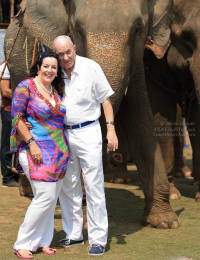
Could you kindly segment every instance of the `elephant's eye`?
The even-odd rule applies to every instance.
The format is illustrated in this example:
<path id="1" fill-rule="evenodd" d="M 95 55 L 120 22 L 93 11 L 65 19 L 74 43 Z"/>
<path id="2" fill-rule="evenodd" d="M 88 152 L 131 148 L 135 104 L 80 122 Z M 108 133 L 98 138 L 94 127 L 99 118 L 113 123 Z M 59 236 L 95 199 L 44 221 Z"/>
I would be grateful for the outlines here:
<path id="1" fill-rule="evenodd" d="M 139 36 L 141 33 L 141 27 L 138 26 L 135 30 L 135 36 Z"/>
<path id="2" fill-rule="evenodd" d="M 136 40 L 138 36 L 139 37 L 141 34 L 141 27 L 138 23 L 137 25 L 132 27 L 130 31 L 129 44 L 133 44 Z"/>

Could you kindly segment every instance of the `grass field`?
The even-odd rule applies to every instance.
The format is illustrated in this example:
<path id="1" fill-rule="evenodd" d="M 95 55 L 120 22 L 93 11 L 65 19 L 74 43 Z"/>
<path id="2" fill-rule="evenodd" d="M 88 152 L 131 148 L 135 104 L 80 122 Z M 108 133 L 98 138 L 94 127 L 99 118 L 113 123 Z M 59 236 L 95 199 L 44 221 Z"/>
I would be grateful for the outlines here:
<path id="1" fill-rule="evenodd" d="M 134 183 L 125 185 L 116 184 L 112 184 L 107 181 L 108 176 L 105 176 L 105 185 L 107 204 L 109 219 L 109 231 L 108 242 L 105 254 L 101 257 L 104 259 L 158 260 L 200 260 L 200 227 L 199 223 L 200 217 L 200 204 L 195 201 L 194 198 L 197 191 L 197 186 L 191 186 L 192 178 L 176 179 L 176 185 L 182 195 L 181 199 L 177 201 L 171 201 L 171 206 L 178 216 L 182 225 L 177 229 L 167 230 L 153 229 L 141 226 L 140 221 L 143 213 L 144 203 L 144 198 L 139 177 L 136 169 L 134 165 L 129 165 L 129 169 L 135 179 Z M 0 187 L 0 260 L 8 260 L 17 259 L 17 256 L 13 254 L 12 246 L 15 241 L 19 227 L 23 220 L 26 210 L 30 203 L 30 199 L 25 197 L 21 197 L 17 188 Z M 65 236 L 61 224 L 61 212 L 58 205 L 55 212 L 55 232 L 52 244 L 58 249 L 58 254 L 53 256 L 48 256 L 41 253 L 34 254 L 34 259 L 49 259 L 60 260 L 75 259 L 89 259 L 87 251 L 88 244 L 87 237 L 87 230 L 84 230 L 84 235 L 85 245 L 68 249 L 57 246 L 56 242 Z M 184 153 L 186 162 L 191 168 L 191 148 L 185 148 Z"/>

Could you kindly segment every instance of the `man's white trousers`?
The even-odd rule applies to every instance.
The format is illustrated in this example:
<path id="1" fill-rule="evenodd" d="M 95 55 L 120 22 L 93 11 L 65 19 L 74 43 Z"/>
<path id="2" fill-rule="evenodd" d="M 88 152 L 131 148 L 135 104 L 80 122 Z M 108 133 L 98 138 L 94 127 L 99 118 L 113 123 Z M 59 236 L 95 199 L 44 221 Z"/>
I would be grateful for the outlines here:
<path id="1" fill-rule="evenodd" d="M 74 240 L 79 240 L 83 239 L 82 231 L 83 225 L 82 202 L 82 189 L 80 177 L 80 172 L 82 168 L 82 175 L 84 180 L 84 184 L 86 192 L 87 210 L 88 232 L 88 236 L 89 244 L 97 243 L 105 246 L 107 242 L 108 226 L 108 221 L 105 198 L 104 185 L 104 178 L 102 160 L 102 136 L 99 122 L 98 120 L 93 123 L 84 127 L 72 130 L 65 130 L 69 143 L 69 157 L 67 173 L 64 179 L 61 191 L 59 197 L 60 203 L 62 210 L 62 224 L 67 238 Z"/>
<path id="2" fill-rule="evenodd" d="M 46 182 L 30 180 L 26 150 L 22 150 L 19 154 L 19 160 L 24 172 L 29 180 L 33 191 L 34 197 L 30 205 L 27 210 L 24 221 L 20 227 L 18 234 L 17 240 L 15 243 L 13 248 L 17 250 L 22 249 L 26 249 L 35 252 L 40 247 L 49 246 L 53 238 L 54 228 L 54 212 L 56 205 L 58 197 L 62 184 L 63 180 L 55 182 Z"/>

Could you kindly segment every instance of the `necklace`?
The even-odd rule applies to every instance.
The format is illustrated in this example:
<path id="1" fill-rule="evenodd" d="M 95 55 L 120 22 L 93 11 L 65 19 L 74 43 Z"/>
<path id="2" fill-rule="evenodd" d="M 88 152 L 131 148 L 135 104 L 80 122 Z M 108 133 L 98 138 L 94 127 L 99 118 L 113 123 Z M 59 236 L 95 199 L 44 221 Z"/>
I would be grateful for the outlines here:
<path id="1" fill-rule="evenodd" d="M 54 99 L 56 103 L 56 105 L 57 106 L 53 107 L 50 101 L 48 100 L 50 99 L 45 98 L 38 89 L 36 85 L 36 83 L 34 79 L 32 77 L 32 80 L 35 91 L 40 99 L 44 100 L 45 103 L 49 106 L 50 110 L 55 116 L 59 114 L 60 112 L 60 106 L 61 106 L 58 96 L 57 92 L 53 89 L 52 94 L 53 96 L 54 94 Z"/>
<path id="2" fill-rule="evenodd" d="M 52 85 L 50 84 L 51 89 L 49 92 L 45 87 L 38 79 L 38 77 L 36 77 L 37 82 L 50 96 L 51 98 L 52 96 L 52 91 L 53 93 L 52 89 Z"/>

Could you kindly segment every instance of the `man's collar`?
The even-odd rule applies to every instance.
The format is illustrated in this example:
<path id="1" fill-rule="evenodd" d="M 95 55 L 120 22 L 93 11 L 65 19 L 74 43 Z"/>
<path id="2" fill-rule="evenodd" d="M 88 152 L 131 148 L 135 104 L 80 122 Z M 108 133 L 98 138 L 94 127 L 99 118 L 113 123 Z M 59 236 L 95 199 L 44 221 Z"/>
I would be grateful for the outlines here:
<path id="1" fill-rule="evenodd" d="M 75 63 L 72 73 L 73 72 L 79 74 L 79 71 L 81 70 L 78 69 L 80 64 L 79 60 L 79 56 L 77 55 L 76 54 Z"/>

